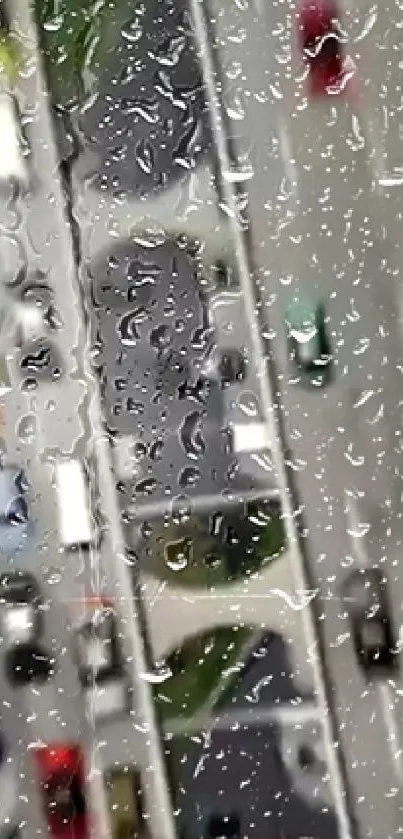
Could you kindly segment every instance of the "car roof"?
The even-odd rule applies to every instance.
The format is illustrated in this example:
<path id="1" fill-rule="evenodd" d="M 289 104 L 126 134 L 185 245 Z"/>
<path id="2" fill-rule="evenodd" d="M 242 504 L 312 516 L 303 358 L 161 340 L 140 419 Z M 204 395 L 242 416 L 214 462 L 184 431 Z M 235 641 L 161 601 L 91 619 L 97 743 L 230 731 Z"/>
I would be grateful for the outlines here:
<path id="1" fill-rule="evenodd" d="M 298 10 L 299 21 L 303 36 L 308 39 L 312 39 L 322 37 L 328 33 L 331 27 L 332 19 L 337 18 L 337 11 L 334 4 L 328 0 L 306 0 Z"/>
<path id="2" fill-rule="evenodd" d="M 35 577 L 28 572 L 19 570 L 17 571 L 12 571 L 4 573 L 0 575 L 0 593 L 7 591 L 11 591 L 14 589 L 26 589 L 31 588 L 35 594 L 39 591 L 39 585 Z"/>
<path id="3" fill-rule="evenodd" d="M 374 598 L 379 600 L 382 595 L 382 589 L 384 585 L 384 580 L 382 572 L 376 568 L 365 568 L 363 569 L 356 569 L 350 573 L 344 582 L 342 587 L 343 597 L 361 608 L 366 608 L 373 604 Z"/>
<path id="4" fill-rule="evenodd" d="M 316 323 L 318 312 L 321 306 L 320 302 L 313 303 L 309 302 L 304 303 L 294 302 L 288 306 L 285 312 L 285 321 L 292 329 L 303 329 L 308 324 Z"/>

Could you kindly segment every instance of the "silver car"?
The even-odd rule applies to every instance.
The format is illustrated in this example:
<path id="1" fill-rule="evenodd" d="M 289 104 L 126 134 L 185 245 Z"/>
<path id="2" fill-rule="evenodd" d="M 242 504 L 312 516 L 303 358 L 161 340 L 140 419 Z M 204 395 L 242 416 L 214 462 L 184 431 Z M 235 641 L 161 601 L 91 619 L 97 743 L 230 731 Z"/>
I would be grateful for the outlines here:
<path id="1" fill-rule="evenodd" d="M 24 550 L 30 543 L 30 538 L 33 532 L 33 526 L 29 518 L 29 513 L 26 495 L 28 486 L 25 474 L 18 466 L 7 464 L 0 467 L 0 554 L 8 558 L 13 558 Z"/>

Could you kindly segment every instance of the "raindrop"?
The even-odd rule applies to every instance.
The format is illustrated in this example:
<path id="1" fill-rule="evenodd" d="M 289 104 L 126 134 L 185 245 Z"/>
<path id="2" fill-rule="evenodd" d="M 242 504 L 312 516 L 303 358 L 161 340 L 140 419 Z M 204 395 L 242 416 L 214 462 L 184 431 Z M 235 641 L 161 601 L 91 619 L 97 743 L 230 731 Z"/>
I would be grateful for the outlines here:
<path id="1" fill-rule="evenodd" d="M 26 444 L 30 444 L 34 441 L 37 431 L 37 422 L 35 414 L 25 414 L 19 421 L 17 427 L 17 433 L 19 438 L 22 442 Z"/>
<path id="2" fill-rule="evenodd" d="M 169 543 L 165 547 L 165 564 L 171 571 L 178 572 L 185 570 L 188 566 L 192 548 L 192 542 L 186 536 L 184 539 Z"/>
<path id="3" fill-rule="evenodd" d="M 153 147 L 148 141 L 143 138 L 136 144 L 135 153 L 135 159 L 140 169 L 146 174 L 151 174 L 155 165 L 155 155 Z"/>
<path id="4" fill-rule="evenodd" d="M 139 41 L 143 34 L 143 30 L 138 16 L 125 25 L 121 30 L 122 37 L 130 43 L 134 43 Z"/>
<path id="5" fill-rule="evenodd" d="M 194 467 L 190 466 L 186 467 L 180 472 L 178 480 L 179 486 L 183 489 L 185 489 L 197 486 L 198 483 L 201 477 L 200 471 Z"/>
<path id="6" fill-rule="evenodd" d="M 144 521 L 141 525 L 140 529 L 141 537 L 145 539 L 149 538 L 152 534 L 153 530 L 151 522 L 147 521 Z"/>
<path id="7" fill-rule="evenodd" d="M 251 418 L 256 418 L 258 415 L 258 401 L 256 396 L 253 392 L 244 391 L 238 398 L 237 404 L 240 410 L 246 417 Z"/>
<path id="8" fill-rule="evenodd" d="M 252 167 L 247 168 L 239 168 L 235 169 L 235 168 L 230 171 L 223 171 L 223 177 L 227 182 L 232 183 L 243 183 L 252 179 L 254 172 Z"/>
<path id="9" fill-rule="evenodd" d="M 123 345 L 133 347 L 135 346 L 140 337 L 136 327 L 137 319 L 137 311 L 127 313 L 121 318 L 117 325 L 117 333 Z"/>
<path id="10" fill-rule="evenodd" d="M 44 579 L 50 586 L 57 585 L 62 581 L 63 577 L 62 571 L 55 567 L 47 568 L 43 575 Z"/>
<path id="11" fill-rule="evenodd" d="M 195 460 L 204 454 L 206 445 L 204 439 L 202 429 L 202 415 L 196 411 L 187 415 L 179 429 L 179 440 L 187 456 Z"/>
<path id="12" fill-rule="evenodd" d="M 148 496 L 152 494 L 155 490 L 157 486 L 157 482 L 156 479 L 149 477 L 151 478 L 146 478 L 136 484 L 135 491 L 139 494 L 144 496 Z"/>
<path id="13" fill-rule="evenodd" d="M 369 35 L 375 24 L 378 16 L 377 11 L 377 6 L 373 6 L 369 11 L 367 16 L 364 22 L 363 27 L 361 31 L 354 39 L 354 43 L 357 43 L 363 40 Z"/>
<path id="14" fill-rule="evenodd" d="M 141 674 L 141 678 L 151 684 L 161 684 L 168 680 L 173 675 L 171 670 L 168 665 L 164 664 L 160 665 L 157 662 L 154 670 L 146 673 Z"/>
<path id="15" fill-rule="evenodd" d="M 227 101 L 225 107 L 229 118 L 236 121 L 240 121 L 244 119 L 245 115 L 245 108 L 242 99 L 242 95 L 240 90 L 233 92 L 232 96 L 231 101 Z"/>
<path id="16" fill-rule="evenodd" d="M 150 57 L 157 61 L 161 66 L 174 67 L 178 64 L 186 45 L 186 39 L 184 35 L 180 35 L 174 38 L 170 37 L 165 38 L 158 46 L 158 50 L 150 50 L 149 53 Z"/>
<path id="17" fill-rule="evenodd" d="M 57 32 L 61 30 L 63 26 L 64 22 L 64 16 L 62 13 L 51 18 L 48 18 L 43 21 L 42 25 L 45 30 L 49 32 Z"/>
<path id="18" fill-rule="evenodd" d="M 163 350 L 169 347 L 172 342 L 173 338 L 172 329 L 167 325 L 162 324 L 152 330 L 150 334 L 150 342 L 152 347 L 159 351 Z"/>
<path id="19" fill-rule="evenodd" d="M 220 534 L 224 518 L 222 512 L 215 512 L 210 518 L 209 531 L 210 535 L 217 537 Z"/>
<path id="20" fill-rule="evenodd" d="M 128 116 L 139 116 L 146 123 L 152 125 L 158 124 L 159 120 L 159 115 L 158 104 L 155 100 L 145 101 L 124 100 L 121 107 L 122 113 Z"/>
<path id="21" fill-rule="evenodd" d="M 35 390 L 38 386 L 38 382 L 36 378 L 34 377 L 26 377 L 21 384 L 21 389 L 23 392 L 27 392 Z"/>

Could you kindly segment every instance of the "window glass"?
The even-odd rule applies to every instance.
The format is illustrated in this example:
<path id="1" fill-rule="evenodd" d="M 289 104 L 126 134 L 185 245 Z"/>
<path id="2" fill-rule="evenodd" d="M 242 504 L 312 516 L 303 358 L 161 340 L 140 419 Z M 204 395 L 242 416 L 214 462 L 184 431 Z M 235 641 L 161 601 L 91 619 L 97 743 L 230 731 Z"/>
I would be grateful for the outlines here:
<path id="1" fill-rule="evenodd" d="M 400 668 L 393 684 L 363 685 L 354 609 L 344 595 L 344 583 L 353 569 L 381 567 L 385 575 L 385 632 L 394 639 L 393 621 L 401 611 L 401 372 L 403 365 L 401 330 L 401 25 L 390 4 L 345 11 L 337 0 L 302 0 L 296 4 L 209 0 L 18 0 L 0 5 L 0 172 L 2 293 L 0 303 L 0 563 L 33 576 L 35 597 L 6 585 L 0 625 L 7 628 L 2 725 L 15 749 L 16 786 L 0 796 L 0 829 L 19 823 L 22 837 L 54 833 L 53 810 L 68 818 L 78 839 L 111 833 L 115 839 L 314 837 L 395 836 L 401 828 L 396 808 L 385 802 L 396 788 L 398 758 L 389 745 L 402 739 Z M 55 749 L 65 783 L 62 790 L 34 765 L 32 743 Z M 88 493 L 60 492 L 60 463 L 84 463 Z M 83 751 L 83 767 L 67 767 L 62 754 Z M 374 621 L 363 628 L 366 640 L 376 645 L 381 628 Z M 97 611 L 106 619 L 76 637 Z M 68 539 L 82 521 L 89 538 Z M 44 809 L 45 779 L 56 801 Z"/>

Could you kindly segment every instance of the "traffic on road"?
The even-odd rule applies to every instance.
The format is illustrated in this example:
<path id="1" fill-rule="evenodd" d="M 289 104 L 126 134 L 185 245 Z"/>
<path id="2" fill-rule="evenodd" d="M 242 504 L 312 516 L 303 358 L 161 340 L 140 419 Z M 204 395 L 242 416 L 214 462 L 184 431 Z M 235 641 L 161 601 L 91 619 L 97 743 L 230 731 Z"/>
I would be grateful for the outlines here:
<path id="1" fill-rule="evenodd" d="M 0 715 L 0 837 L 7 839 L 218 839 L 398 837 L 402 823 L 402 679 L 400 661 L 401 440 L 400 373 L 403 360 L 400 311 L 399 132 L 388 128 L 389 112 L 398 125 L 398 19 L 359 0 L 356 10 L 329 0 L 305 0 L 294 9 L 278 4 L 175 3 L 166 0 L 98 6 L 2 0 L 0 7 L 0 140 L 2 303 L 0 330 L 0 664 L 3 703 Z"/>

